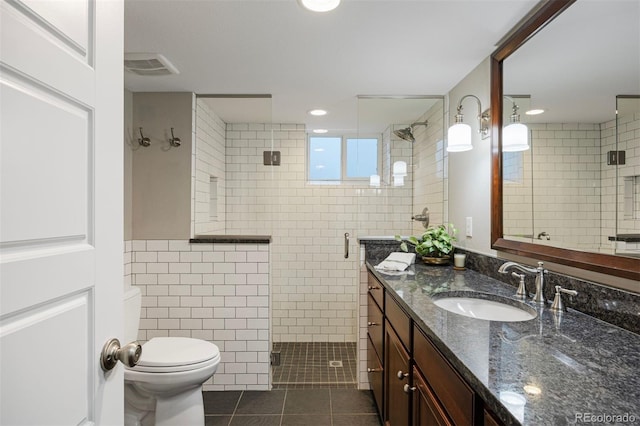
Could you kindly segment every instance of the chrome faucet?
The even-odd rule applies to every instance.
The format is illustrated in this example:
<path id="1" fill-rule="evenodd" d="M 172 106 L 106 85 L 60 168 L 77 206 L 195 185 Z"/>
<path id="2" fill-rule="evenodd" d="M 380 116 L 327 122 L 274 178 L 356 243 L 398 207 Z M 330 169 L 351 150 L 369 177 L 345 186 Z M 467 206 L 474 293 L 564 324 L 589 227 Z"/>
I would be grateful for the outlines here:
<path id="1" fill-rule="evenodd" d="M 536 291 L 533 300 L 536 303 L 540 305 L 544 305 L 545 301 L 543 292 L 544 290 L 544 275 L 549 272 L 543 268 L 543 262 L 538 262 L 538 267 L 536 268 L 527 267 L 519 264 L 515 262 L 505 262 L 498 270 L 499 273 L 508 273 L 509 269 L 513 268 L 521 271 L 528 274 L 536 275 L 535 283 Z"/>

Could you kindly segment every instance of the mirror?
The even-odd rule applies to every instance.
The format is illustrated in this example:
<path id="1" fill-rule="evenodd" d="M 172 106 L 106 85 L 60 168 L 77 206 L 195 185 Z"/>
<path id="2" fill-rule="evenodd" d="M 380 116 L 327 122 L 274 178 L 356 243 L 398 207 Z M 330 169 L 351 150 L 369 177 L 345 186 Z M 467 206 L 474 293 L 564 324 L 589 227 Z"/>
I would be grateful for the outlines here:
<path id="1" fill-rule="evenodd" d="M 637 212 L 638 136 L 631 136 L 626 129 L 640 123 L 640 114 L 632 109 L 637 103 L 616 95 L 640 95 L 640 4 L 636 2 L 595 2 L 566 0 L 543 3 L 526 18 L 494 53 L 491 59 L 491 76 L 492 110 L 504 113 L 492 115 L 493 150 L 492 237 L 494 249 L 533 258 L 632 279 L 640 279 L 640 266 L 638 244 L 626 240 L 629 235 L 640 234 L 640 216 Z M 528 128 L 530 150 L 501 153 L 505 142 L 503 128 L 511 114 L 514 99 L 519 103 L 521 120 Z M 545 113 L 535 116 L 524 115 L 527 108 L 544 108 Z M 626 152 L 625 165 L 621 164 L 620 150 Z M 625 115 L 615 112 L 624 103 Z"/>

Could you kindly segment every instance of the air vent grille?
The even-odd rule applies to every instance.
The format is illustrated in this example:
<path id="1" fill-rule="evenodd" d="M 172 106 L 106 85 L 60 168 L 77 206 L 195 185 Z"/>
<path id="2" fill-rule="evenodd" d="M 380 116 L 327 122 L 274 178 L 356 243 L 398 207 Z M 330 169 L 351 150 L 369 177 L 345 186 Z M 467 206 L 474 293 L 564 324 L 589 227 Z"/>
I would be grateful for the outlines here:
<path id="1" fill-rule="evenodd" d="M 159 54 L 152 54 L 138 53 L 136 54 L 125 54 L 124 61 L 124 66 L 127 71 L 144 76 L 158 76 L 174 74 L 178 74 L 179 72 L 165 57 Z"/>

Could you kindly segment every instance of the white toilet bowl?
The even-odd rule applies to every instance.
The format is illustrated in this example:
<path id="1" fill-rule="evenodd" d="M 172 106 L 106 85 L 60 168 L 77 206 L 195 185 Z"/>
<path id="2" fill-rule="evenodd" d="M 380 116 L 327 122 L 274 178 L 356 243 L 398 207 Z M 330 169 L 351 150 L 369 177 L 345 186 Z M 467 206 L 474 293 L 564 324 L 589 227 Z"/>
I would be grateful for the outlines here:
<path id="1" fill-rule="evenodd" d="M 131 368 L 125 368 L 125 426 L 187 426 L 191 425 L 204 426 L 204 410 L 201 385 L 215 373 L 220 361 L 220 353 L 217 346 L 204 340 L 180 337 L 156 337 L 142 345 L 142 354 L 136 366 Z M 134 289 L 125 293 L 125 312 L 140 299 L 140 290 Z M 125 328 L 127 321 L 133 319 L 125 317 Z"/>

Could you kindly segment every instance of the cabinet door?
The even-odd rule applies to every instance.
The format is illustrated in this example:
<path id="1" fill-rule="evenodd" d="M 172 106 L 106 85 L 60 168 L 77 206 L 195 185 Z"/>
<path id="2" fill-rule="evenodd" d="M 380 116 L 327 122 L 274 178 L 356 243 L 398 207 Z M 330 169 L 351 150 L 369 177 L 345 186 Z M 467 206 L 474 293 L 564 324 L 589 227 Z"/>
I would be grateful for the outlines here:
<path id="1" fill-rule="evenodd" d="M 444 411 L 430 389 L 427 385 L 425 380 L 419 370 L 413 366 L 413 382 L 414 386 L 413 399 L 413 426 L 452 426 Z"/>
<path id="2" fill-rule="evenodd" d="M 408 386 L 409 374 L 409 356 L 400 340 L 388 322 L 385 326 L 385 378 L 386 412 L 385 419 L 387 424 L 393 426 L 402 426 L 409 425 L 411 395 L 405 391 L 405 385 Z"/>
<path id="3" fill-rule="evenodd" d="M 380 417 L 383 418 L 383 389 L 384 371 L 377 354 L 370 339 L 367 339 L 368 344 L 367 357 L 367 369 L 369 382 L 378 410 Z"/>
<path id="4" fill-rule="evenodd" d="M 368 334 L 378 355 L 379 358 L 382 358 L 383 350 L 383 329 L 384 319 L 383 314 L 371 295 L 368 295 L 368 315 L 367 328 Z"/>

